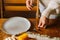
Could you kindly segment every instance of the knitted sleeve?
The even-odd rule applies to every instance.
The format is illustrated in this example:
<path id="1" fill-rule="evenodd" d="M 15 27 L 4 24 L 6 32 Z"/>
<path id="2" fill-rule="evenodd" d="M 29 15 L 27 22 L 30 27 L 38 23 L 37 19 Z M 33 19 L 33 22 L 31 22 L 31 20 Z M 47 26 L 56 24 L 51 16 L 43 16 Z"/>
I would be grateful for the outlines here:
<path id="1" fill-rule="evenodd" d="M 59 7 L 58 3 L 57 3 L 54 1 L 50 1 L 50 3 L 49 3 L 47 8 L 42 12 L 42 16 L 44 16 L 48 18 L 50 14 L 51 11 L 58 8 Z"/>

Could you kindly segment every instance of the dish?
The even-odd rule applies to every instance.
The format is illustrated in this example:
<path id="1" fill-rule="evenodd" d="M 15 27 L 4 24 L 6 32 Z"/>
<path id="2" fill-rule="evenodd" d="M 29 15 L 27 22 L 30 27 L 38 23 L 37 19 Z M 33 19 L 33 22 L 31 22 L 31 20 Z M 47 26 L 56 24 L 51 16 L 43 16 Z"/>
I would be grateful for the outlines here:
<path id="1" fill-rule="evenodd" d="M 22 33 L 27 31 L 27 29 L 28 31 L 31 25 L 28 19 L 21 17 L 11 17 L 13 18 L 9 18 L 3 25 L 3 31 L 4 31 L 8 34 L 14 35 Z"/>

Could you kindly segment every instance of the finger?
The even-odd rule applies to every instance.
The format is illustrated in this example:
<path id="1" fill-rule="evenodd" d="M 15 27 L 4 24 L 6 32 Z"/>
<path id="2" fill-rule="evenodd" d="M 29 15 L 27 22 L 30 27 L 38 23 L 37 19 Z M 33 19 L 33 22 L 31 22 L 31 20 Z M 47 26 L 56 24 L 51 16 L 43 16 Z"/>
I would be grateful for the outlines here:
<path id="1" fill-rule="evenodd" d="M 43 24 L 39 27 L 43 27 L 47 24 L 43 23 L 41 23 Z"/>
<path id="2" fill-rule="evenodd" d="M 28 9 L 31 10 L 32 10 L 32 7 L 31 6 L 27 6 Z"/>
<path id="3" fill-rule="evenodd" d="M 38 25 L 39 28 L 41 24 L 41 21 Z"/>
<path id="4" fill-rule="evenodd" d="M 27 8 L 30 10 L 32 10 L 32 7 L 29 5 L 27 5 Z"/>
<path id="5" fill-rule="evenodd" d="M 26 1 L 26 5 L 31 3 L 30 2 L 29 0 L 28 0 Z"/>
<path id="6" fill-rule="evenodd" d="M 26 1 L 26 5 L 29 10 L 33 9 L 32 8 L 30 4 L 30 1 Z"/>
<path id="7" fill-rule="evenodd" d="M 40 20 L 39 23 L 38 27 L 40 27 L 42 23 Z"/>
<path id="8" fill-rule="evenodd" d="M 33 7 L 33 0 L 31 0 L 30 3 L 31 7 Z"/>
<path id="9" fill-rule="evenodd" d="M 42 25 L 39 27 L 44 27 L 45 24 L 43 22 Z"/>

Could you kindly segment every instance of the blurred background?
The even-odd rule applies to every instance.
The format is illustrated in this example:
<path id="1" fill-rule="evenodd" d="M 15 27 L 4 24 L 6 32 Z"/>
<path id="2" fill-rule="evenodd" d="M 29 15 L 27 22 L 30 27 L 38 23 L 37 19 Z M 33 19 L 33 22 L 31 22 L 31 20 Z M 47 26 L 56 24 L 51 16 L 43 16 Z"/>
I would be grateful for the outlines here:
<path id="1" fill-rule="evenodd" d="M 0 1 L 0 19 L 1 17 L 1 0 Z"/>
<path id="2" fill-rule="evenodd" d="M 15 17 L 14 16 L 22 16 L 22 17 L 26 17 L 26 18 L 34 18 L 36 16 L 35 13 L 36 13 L 36 1 L 35 0 L 34 6 L 32 11 L 30 11 L 26 8 L 26 0 L 0 0 L 0 8 L 2 8 L 3 10 L 0 9 L 2 11 L 3 15 L 2 14 L 3 18 Z M 1 2 L 2 2 L 2 5 L 1 5 Z M 0 12 L 0 15 L 1 15 L 1 12 Z M 2 6 L 2 7 L 1 7 Z M 1 16 L 0 17 L 1 17 Z"/>
<path id="3" fill-rule="evenodd" d="M 0 28 L 1 30 L 2 24 L 3 24 L 6 19 L 7 21 L 7 18 L 14 17 L 16 16 L 28 18 L 28 21 L 29 19 L 32 25 L 30 26 L 32 27 L 31 30 L 34 29 L 32 28 L 38 26 L 35 24 L 38 24 L 37 20 L 38 21 L 36 16 L 37 14 L 36 15 L 37 9 L 37 1 L 34 2 L 34 6 L 32 11 L 29 11 L 26 7 L 26 0 L 0 0 L 0 19 L 1 17 L 0 22 Z M 59 19 L 56 24 L 58 25 L 52 25 L 48 27 L 46 28 L 48 29 L 41 29 L 43 30 L 38 32 L 41 34 L 44 34 L 45 36 L 45 34 L 50 36 L 59 37 L 60 37 L 60 18 L 57 19 Z M 0 30 L 0 36 L 0 40 L 2 40 L 7 37 L 10 36 Z"/>
<path id="4" fill-rule="evenodd" d="M 0 0 L 0 18 L 3 18 L 3 20 L 11 17 L 16 17 L 16 16 L 28 18 L 31 22 L 33 26 L 34 25 L 36 24 L 36 18 L 37 6 L 37 0 L 35 1 L 33 5 L 34 5 L 33 9 L 30 11 L 27 9 L 26 4 L 26 0 Z"/>
<path id="5" fill-rule="evenodd" d="M 32 25 L 30 26 L 35 27 L 36 25 L 36 17 L 37 5 L 37 1 L 34 2 L 34 6 L 32 10 L 33 11 L 29 11 L 26 6 L 26 0 L 0 0 L 0 29 L 3 29 L 1 28 L 5 20 L 6 20 L 11 17 L 16 17 L 16 16 L 28 18 L 28 21 L 29 19 Z M 8 35 L 0 30 L 0 40 L 2 40 L 8 36 Z"/>

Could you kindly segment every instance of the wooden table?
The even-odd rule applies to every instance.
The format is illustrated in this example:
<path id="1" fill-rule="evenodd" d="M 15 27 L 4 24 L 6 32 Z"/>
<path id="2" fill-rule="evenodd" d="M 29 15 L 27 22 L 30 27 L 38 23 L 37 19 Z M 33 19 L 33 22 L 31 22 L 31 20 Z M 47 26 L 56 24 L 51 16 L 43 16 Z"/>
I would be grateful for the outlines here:
<path id="1" fill-rule="evenodd" d="M 6 19 L 2 18 L 4 19 L 0 19 L 0 40 L 2 40 L 7 37 L 9 36 L 11 36 L 5 33 L 1 30 L 2 28 L 3 23 L 8 19 L 4 18 Z M 34 18 L 30 18 L 32 19 L 28 19 L 30 20 L 32 25 L 31 26 L 33 27 L 35 25 L 36 21 L 36 19 Z M 33 28 L 31 28 L 31 29 L 32 29 Z"/>
<path id="2" fill-rule="evenodd" d="M 39 31 L 38 31 L 40 34 L 47 35 L 51 37 L 60 37 L 60 18 L 56 18 L 58 19 L 56 23 L 53 25 L 47 26 L 47 28 L 46 29 L 42 29 Z"/>
<path id="3" fill-rule="evenodd" d="M 48 28 L 40 30 L 39 32 L 38 30 L 39 33 L 44 35 L 48 35 L 52 37 L 60 37 L 60 23 L 59 25 L 60 21 L 56 23 L 56 25 L 49 26 Z M 8 35 L 0 30 L 0 40 L 2 40 L 7 37 L 11 35 Z M 0 29 L 2 29 L 1 26 L 2 28 L 2 24 L 3 24 L 5 20 L 8 20 L 6 19 L 0 19 Z M 34 19 L 32 20 L 32 19 L 29 20 L 31 20 L 33 21 L 34 20 L 36 20 Z"/>
<path id="4" fill-rule="evenodd" d="M 8 35 L 1 30 L 2 29 L 2 25 L 6 19 L 0 19 L 0 40 L 2 40 L 7 37 L 10 36 Z"/>

